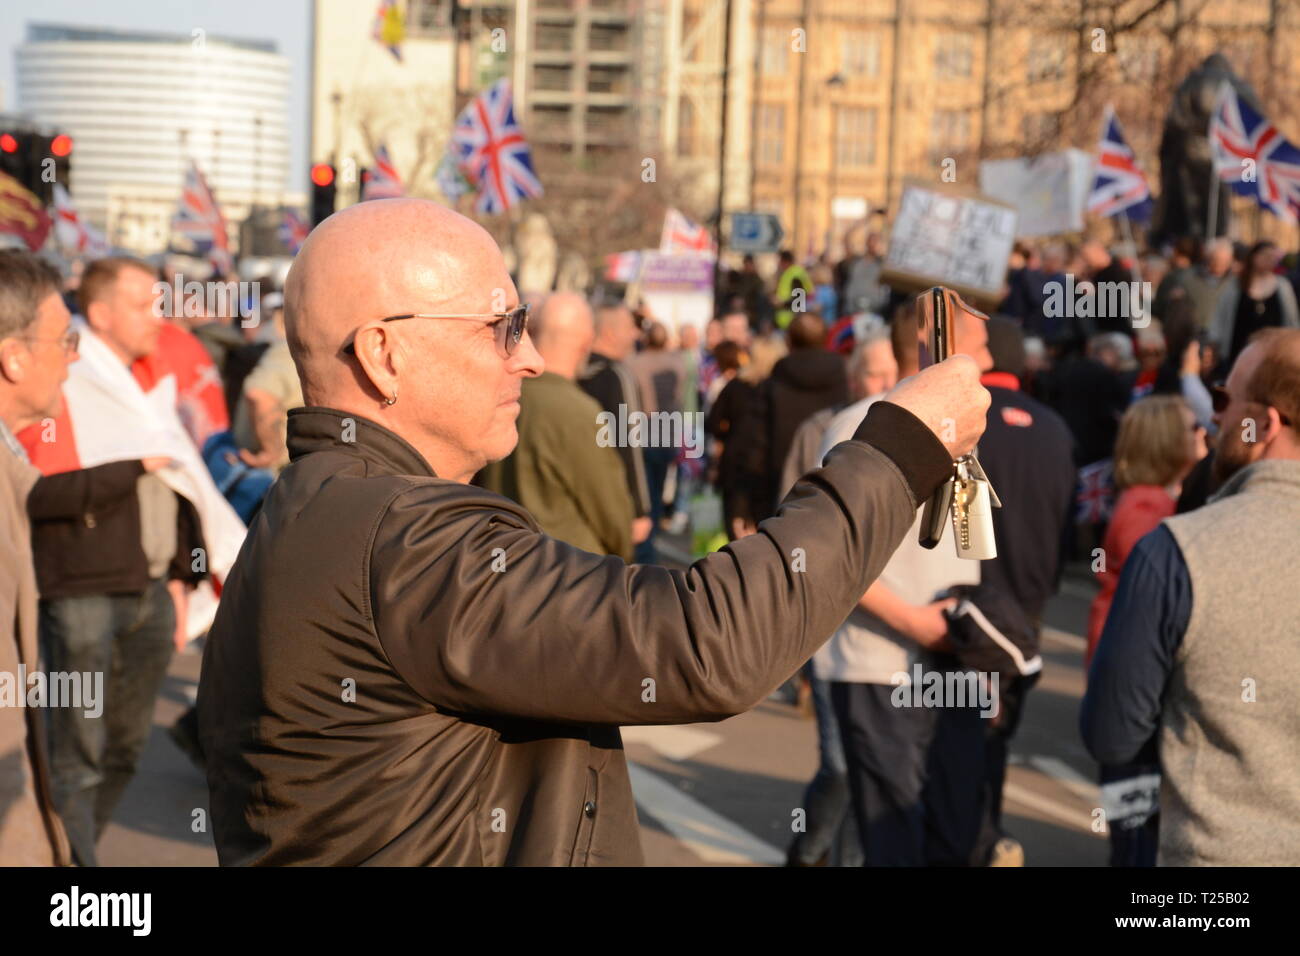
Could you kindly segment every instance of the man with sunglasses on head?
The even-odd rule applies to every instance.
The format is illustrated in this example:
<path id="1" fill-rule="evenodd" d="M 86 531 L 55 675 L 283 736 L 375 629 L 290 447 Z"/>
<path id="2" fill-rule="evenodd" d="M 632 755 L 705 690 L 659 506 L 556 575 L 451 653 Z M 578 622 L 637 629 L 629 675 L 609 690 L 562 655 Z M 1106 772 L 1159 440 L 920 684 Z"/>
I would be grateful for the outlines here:
<path id="1" fill-rule="evenodd" d="M 1162 770 L 1159 865 L 1294 865 L 1300 858 L 1300 763 L 1295 759 L 1300 726 L 1300 590 L 1295 585 L 1300 557 L 1300 329 L 1259 332 L 1239 355 L 1224 387 L 1215 390 L 1216 420 L 1220 427 L 1214 469 L 1221 485 L 1205 507 L 1167 519 L 1139 542 L 1128 558 L 1091 669 L 1081 715 L 1081 732 L 1092 754 L 1101 764 L 1159 760 Z"/>
<path id="2" fill-rule="evenodd" d="M 721 720 L 752 707 L 799 666 L 840 623 L 910 528 L 919 505 L 951 474 L 953 458 L 974 446 L 990 402 L 973 361 L 960 356 L 895 387 L 821 469 L 796 485 L 779 513 L 750 536 L 680 572 L 589 553 L 544 535 L 528 511 L 468 482 L 477 470 L 514 449 L 521 383 L 544 371 L 499 249 L 482 227 L 433 202 L 394 198 L 360 204 L 329 217 L 307 239 L 286 282 L 286 331 L 307 404 L 288 415 L 290 463 L 270 492 L 228 579 L 205 652 L 198 702 L 216 848 L 222 864 L 545 865 L 637 865 L 642 859 L 634 802 L 618 727 Z"/>

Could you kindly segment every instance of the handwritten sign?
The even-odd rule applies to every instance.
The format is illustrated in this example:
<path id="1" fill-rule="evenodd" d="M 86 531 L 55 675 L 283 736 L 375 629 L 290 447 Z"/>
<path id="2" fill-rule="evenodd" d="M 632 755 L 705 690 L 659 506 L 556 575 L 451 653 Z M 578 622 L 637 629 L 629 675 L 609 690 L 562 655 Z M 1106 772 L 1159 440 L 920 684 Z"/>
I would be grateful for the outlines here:
<path id="1" fill-rule="evenodd" d="M 997 200 L 975 193 L 948 192 L 910 181 L 904 185 L 899 211 L 892 229 L 882 278 L 895 288 L 913 290 L 944 284 L 970 298 L 987 302 L 999 298 L 1016 232 L 1017 214 L 1015 209 Z"/>

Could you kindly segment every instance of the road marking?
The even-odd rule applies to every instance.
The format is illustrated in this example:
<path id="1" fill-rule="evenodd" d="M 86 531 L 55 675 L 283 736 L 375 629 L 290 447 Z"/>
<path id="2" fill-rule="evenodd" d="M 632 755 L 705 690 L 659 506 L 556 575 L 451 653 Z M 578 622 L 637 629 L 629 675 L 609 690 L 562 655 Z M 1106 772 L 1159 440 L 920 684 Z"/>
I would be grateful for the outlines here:
<path id="1" fill-rule="evenodd" d="M 647 815 L 652 817 L 705 862 L 718 863 L 755 863 L 780 866 L 785 860 L 785 853 L 754 836 L 685 793 L 668 781 L 651 771 L 630 761 L 628 768 L 637 805 Z"/>
<path id="2" fill-rule="evenodd" d="M 683 761 L 722 742 L 722 735 L 679 725 L 636 726 L 620 727 L 623 743 L 635 743 L 648 745 L 658 753 L 674 761 Z"/>
<path id="3" fill-rule="evenodd" d="M 1071 633 L 1050 627 L 1044 625 L 1041 629 L 1041 635 L 1043 639 L 1066 647 L 1072 650 L 1082 650 L 1086 648 L 1087 642 L 1085 638 Z"/>
<path id="4" fill-rule="evenodd" d="M 1041 772 L 1057 781 L 1074 793 L 1095 806 L 1099 805 L 1099 785 L 1085 776 L 1063 760 L 1053 756 L 1036 754 L 1029 757 L 1029 764 Z"/>
<path id="5" fill-rule="evenodd" d="M 1040 795 L 1007 779 L 1004 783 L 1003 793 L 1004 798 L 1062 822 L 1073 829 L 1099 837 L 1104 836 L 1093 831 L 1089 822 L 1091 818 L 1088 814 L 1081 815 L 1079 811 L 1070 809 L 1055 800 Z"/>

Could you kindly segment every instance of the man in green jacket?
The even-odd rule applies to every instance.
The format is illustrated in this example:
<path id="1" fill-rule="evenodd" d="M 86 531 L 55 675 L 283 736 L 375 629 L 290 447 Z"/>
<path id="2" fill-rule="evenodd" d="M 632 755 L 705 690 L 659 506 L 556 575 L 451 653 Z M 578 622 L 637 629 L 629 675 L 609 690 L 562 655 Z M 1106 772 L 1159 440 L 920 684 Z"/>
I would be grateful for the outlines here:
<path id="1" fill-rule="evenodd" d="M 530 335 L 546 366 L 542 375 L 522 381 L 521 409 L 517 424 L 519 440 L 514 452 L 501 462 L 489 465 L 484 472 L 483 486 L 512 499 L 532 513 L 545 533 L 591 553 L 616 555 L 631 561 L 631 527 L 634 513 L 617 450 L 598 442 L 600 406 L 576 384 L 576 377 L 589 355 L 594 337 L 593 311 L 581 296 L 573 293 L 555 293 L 545 300 L 531 324 Z"/>

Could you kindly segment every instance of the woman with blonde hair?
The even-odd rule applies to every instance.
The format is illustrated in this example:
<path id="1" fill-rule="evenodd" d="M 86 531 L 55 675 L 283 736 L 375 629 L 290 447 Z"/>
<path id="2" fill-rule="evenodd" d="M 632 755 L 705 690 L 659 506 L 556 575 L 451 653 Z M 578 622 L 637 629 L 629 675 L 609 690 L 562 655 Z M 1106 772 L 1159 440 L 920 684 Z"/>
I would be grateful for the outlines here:
<path id="1" fill-rule="evenodd" d="M 1206 455 L 1205 433 L 1186 401 L 1178 396 L 1161 395 L 1144 398 L 1129 407 L 1121 421 L 1114 454 L 1115 485 L 1119 493 L 1104 540 L 1102 558 L 1097 574 L 1102 589 L 1093 602 L 1089 618 L 1086 665 L 1090 663 L 1107 616 L 1125 561 L 1136 542 L 1174 512 L 1181 484 L 1193 465 Z"/>
<path id="2" fill-rule="evenodd" d="M 1181 396 L 1160 395 L 1144 398 L 1130 406 L 1122 418 L 1114 454 L 1115 483 L 1120 493 L 1103 542 L 1100 566 L 1096 570 L 1102 587 L 1092 604 L 1089 621 L 1086 666 L 1090 664 L 1109 611 L 1124 564 L 1137 542 L 1173 513 L 1184 477 L 1206 453 L 1205 432 L 1189 405 Z M 1158 837 L 1158 809 L 1159 767 L 1153 764 L 1136 763 L 1101 767 L 1102 802 L 1110 837 L 1112 866 L 1155 866 Z"/>

